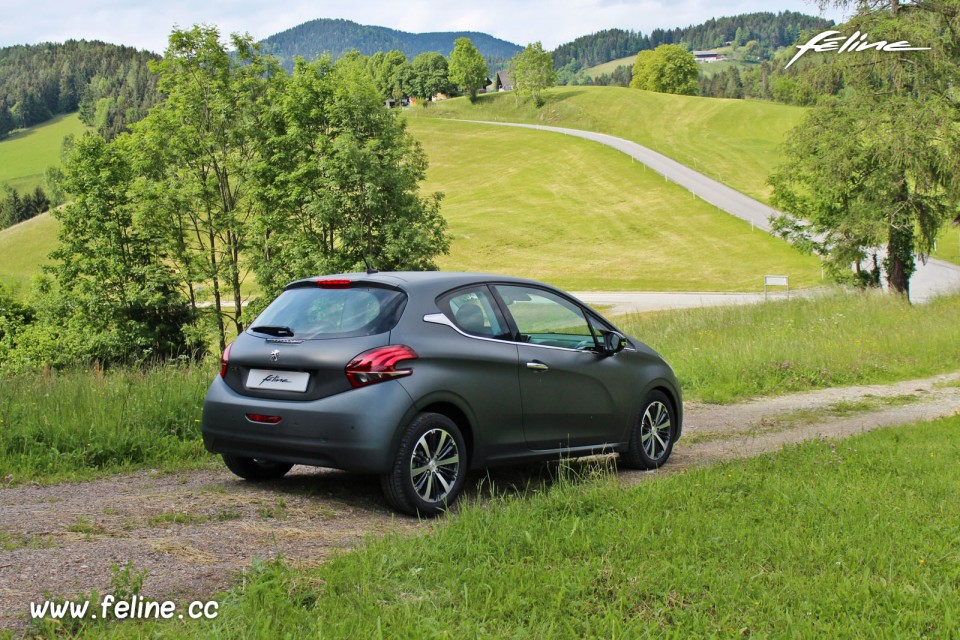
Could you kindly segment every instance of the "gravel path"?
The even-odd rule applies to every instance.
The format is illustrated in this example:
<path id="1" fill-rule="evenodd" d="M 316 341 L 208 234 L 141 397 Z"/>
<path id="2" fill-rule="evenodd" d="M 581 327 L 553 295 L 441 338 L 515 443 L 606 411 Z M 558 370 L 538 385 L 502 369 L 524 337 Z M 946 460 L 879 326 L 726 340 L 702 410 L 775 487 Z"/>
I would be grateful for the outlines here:
<path id="1" fill-rule="evenodd" d="M 394 515 L 382 500 L 377 479 L 299 466 L 283 480 L 262 485 L 246 484 L 219 467 L 213 469 L 165 474 L 143 472 L 82 483 L 16 487 L 0 490 L 0 550 L 0 563 L 0 628 L 23 629 L 30 602 L 43 600 L 45 592 L 64 597 L 110 590 L 111 566 L 132 562 L 135 569 L 148 571 L 141 594 L 154 599 L 185 601 L 208 598 L 233 584 L 239 571 L 258 559 L 282 557 L 309 566 L 360 543 L 367 534 L 429 531 L 431 523 Z M 960 413 L 959 373 L 889 385 L 839 388 L 723 406 L 687 403 L 685 432 L 668 465 L 658 472 L 619 472 L 624 481 L 633 482 L 698 465 L 777 450 L 781 445 L 820 436 L 841 437 L 881 427 Z M 491 477 L 500 488 L 521 487 L 543 470 L 530 468 L 498 470 Z M 836 410 L 845 403 L 865 400 L 874 410 L 851 413 Z M 474 493 L 489 485 L 478 476 L 469 489 Z"/>

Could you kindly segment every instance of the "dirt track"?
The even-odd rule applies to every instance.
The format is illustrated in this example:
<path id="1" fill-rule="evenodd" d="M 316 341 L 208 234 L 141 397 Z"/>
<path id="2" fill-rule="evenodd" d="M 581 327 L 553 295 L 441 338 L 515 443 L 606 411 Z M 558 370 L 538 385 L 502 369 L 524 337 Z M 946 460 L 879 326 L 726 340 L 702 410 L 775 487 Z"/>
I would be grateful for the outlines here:
<path id="1" fill-rule="evenodd" d="M 178 600 L 207 599 L 230 585 L 240 571 L 259 558 L 283 557 L 308 565 L 322 562 L 331 554 L 359 543 L 365 535 L 399 531 L 427 531 L 432 524 L 392 514 L 381 497 L 377 479 L 297 466 L 285 479 L 264 485 L 249 485 L 219 467 L 209 470 L 164 474 L 143 472 L 84 483 L 17 487 L 0 490 L 0 546 L 19 547 L 0 551 L 0 628 L 23 628 L 31 601 L 42 601 L 45 592 L 64 597 L 110 590 L 111 566 L 132 562 L 135 569 L 148 571 L 141 593 L 149 598 Z M 840 388 L 724 406 L 687 403 L 684 436 L 665 468 L 654 473 L 619 472 L 623 481 L 632 482 L 701 464 L 777 450 L 784 444 L 818 436 L 841 437 L 880 427 L 960 413 L 960 386 L 944 386 L 960 379 L 957 374 L 882 386 Z M 543 470 L 499 470 L 491 478 L 500 488 L 524 485 Z M 864 400 L 876 408 L 885 404 L 878 399 L 899 398 L 889 407 L 836 416 L 838 403 Z M 811 419 L 814 411 L 833 417 Z M 473 492 L 482 479 L 470 483 Z"/>

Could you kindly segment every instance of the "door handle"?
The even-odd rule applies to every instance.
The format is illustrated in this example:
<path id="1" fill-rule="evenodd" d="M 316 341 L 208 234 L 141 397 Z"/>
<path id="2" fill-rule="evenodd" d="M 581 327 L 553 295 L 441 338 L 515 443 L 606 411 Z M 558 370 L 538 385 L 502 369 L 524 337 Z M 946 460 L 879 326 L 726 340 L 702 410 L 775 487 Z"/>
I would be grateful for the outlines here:
<path id="1" fill-rule="evenodd" d="M 539 371 L 546 371 L 550 368 L 545 364 L 541 362 L 537 361 L 531 361 L 526 363 L 526 367 L 529 369 Z"/>

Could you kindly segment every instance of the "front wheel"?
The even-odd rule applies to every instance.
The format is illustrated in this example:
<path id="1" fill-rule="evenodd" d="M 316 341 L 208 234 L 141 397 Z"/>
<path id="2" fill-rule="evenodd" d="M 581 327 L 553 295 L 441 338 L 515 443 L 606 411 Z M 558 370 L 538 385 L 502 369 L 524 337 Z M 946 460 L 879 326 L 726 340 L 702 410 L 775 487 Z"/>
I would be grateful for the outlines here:
<path id="1" fill-rule="evenodd" d="M 621 462 L 629 468 L 650 470 L 658 468 L 664 464 L 671 454 L 676 432 L 676 417 L 669 398 L 662 391 L 652 391 L 647 395 L 642 404 L 634 427 L 631 432 L 627 451 L 621 454 Z"/>
<path id="2" fill-rule="evenodd" d="M 466 446 L 458 426 L 446 416 L 436 413 L 420 413 L 410 422 L 403 434 L 391 471 L 382 477 L 381 482 L 384 495 L 394 508 L 404 513 L 429 517 L 439 514 L 449 508 L 456 500 L 464 483 L 467 472 Z"/>
<path id="3" fill-rule="evenodd" d="M 225 465 L 236 475 L 246 480 L 256 482 L 273 480 L 281 478 L 292 468 L 292 464 L 260 459 L 241 457 L 222 454 Z"/>

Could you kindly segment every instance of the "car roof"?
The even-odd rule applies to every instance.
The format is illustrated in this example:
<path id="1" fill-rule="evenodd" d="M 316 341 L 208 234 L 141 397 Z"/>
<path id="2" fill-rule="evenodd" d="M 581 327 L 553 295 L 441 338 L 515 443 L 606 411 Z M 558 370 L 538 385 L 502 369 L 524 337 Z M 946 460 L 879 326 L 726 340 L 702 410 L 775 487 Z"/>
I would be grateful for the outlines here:
<path id="1" fill-rule="evenodd" d="M 353 282 L 372 282 L 392 285 L 407 290 L 446 290 L 475 283 L 490 282 L 528 284 L 553 288 L 544 283 L 533 280 L 496 274 L 460 272 L 430 271 L 404 271 L 402 272 L 383 272 L 369 273 L 361 272 L 318 276 L 299 280 L 287 286 L 305 282 L 313 282 L 325 280 L 349 280 Z"/>

